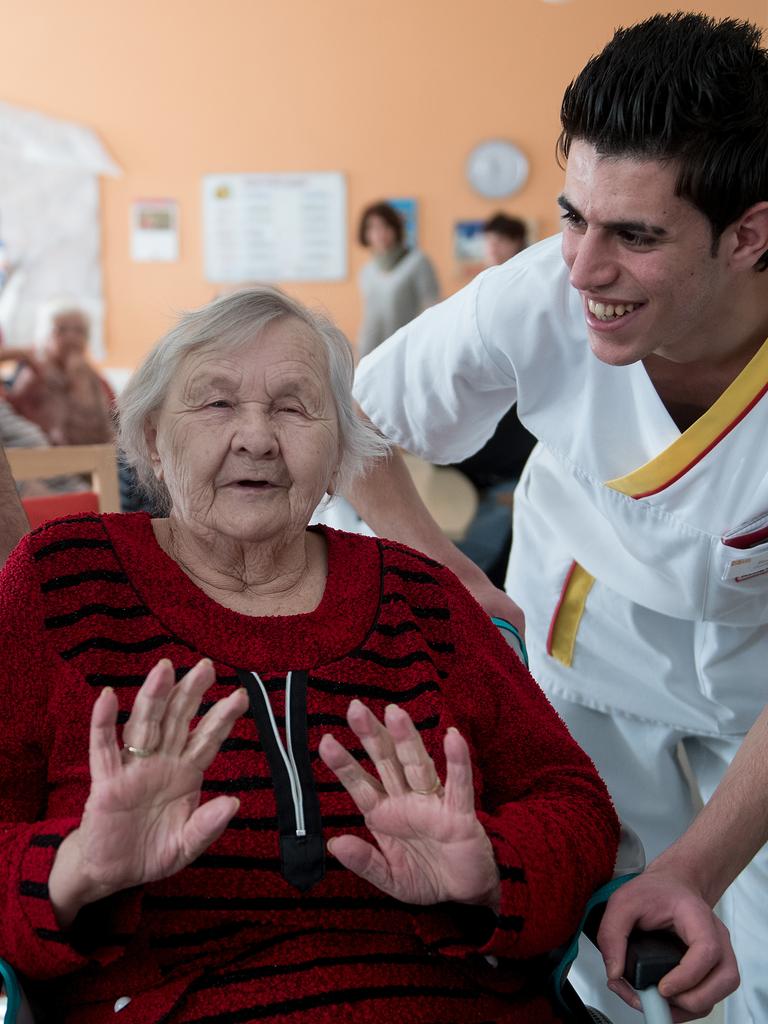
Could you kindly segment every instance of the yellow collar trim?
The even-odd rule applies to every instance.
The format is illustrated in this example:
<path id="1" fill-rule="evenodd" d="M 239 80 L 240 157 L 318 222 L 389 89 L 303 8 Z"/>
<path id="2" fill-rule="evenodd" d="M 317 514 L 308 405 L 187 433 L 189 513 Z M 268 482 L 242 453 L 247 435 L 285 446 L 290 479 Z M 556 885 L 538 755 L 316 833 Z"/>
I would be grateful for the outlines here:
<path id="1" fill-rule="evenodd" d="M 682 476 L 697 463 L 726 435 L 737 425 L 768 390 L 768 341 L 766 341 L 741 372 L 708 410 L 657 456 L 627 475 L 605 482 L 606 486 L 635 498 L 647 497 L 664 489 Z"/>

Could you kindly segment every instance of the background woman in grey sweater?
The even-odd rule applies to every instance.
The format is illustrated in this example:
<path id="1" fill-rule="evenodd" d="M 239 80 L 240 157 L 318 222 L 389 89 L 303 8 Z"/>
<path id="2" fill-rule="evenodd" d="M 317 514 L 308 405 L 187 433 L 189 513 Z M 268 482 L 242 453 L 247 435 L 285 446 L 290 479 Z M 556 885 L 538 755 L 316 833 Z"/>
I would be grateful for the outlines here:
<path id="1" fill-rule="evenodd" d="M 404 243 L 404 225 L 400 214 L 386 202 L 377 202 L 364 209 L 359 224 L 358 237 L 361 244 L 371 250 L 372 258 L 362 269 L 358 280 L 363 300 L 363 318 L 358 340 L 358 357 L 362 358 L 397 330 L 440 299 L 439 287 L 435 272 L 428 258 L 417 249 L 409 249 Z"/>

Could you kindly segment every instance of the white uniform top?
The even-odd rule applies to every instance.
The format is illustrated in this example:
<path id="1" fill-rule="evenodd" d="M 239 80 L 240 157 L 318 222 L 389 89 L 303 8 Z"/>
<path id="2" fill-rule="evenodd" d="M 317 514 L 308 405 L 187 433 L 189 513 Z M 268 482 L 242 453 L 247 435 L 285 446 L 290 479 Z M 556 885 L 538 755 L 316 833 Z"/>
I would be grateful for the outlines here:
<path id="1" fill-rule="evenodd" d="M 403 328 L 359 366 L 355 391 L 364 411 L 393 441 L 433 462 L 458 462 L 482 446 L 507 408 L 516 400 L 521 421 L 539 440 L 515 496 L 515 543 L 506 587 L 525 610 L 535 675 L 543 685 L 590 706 L 610 708 L 702 732 L 745 732 L 768 698 L 768 532 L 750 524 L 768 513 L 768 342 L 709 410 L 682 435 L 665 408 L 641 363 L 616 368 L 598 361 L 589 348 L 581 298 L 570 285 L 557 238 L 551 238 L 479 276 L 463 290 Z M 570 665 L 545 654 L 573 562 L 597 580 L 587 597 Z M 751 535 L 752 546 L 740 548 L 722 542 L 728 534 Z"/>

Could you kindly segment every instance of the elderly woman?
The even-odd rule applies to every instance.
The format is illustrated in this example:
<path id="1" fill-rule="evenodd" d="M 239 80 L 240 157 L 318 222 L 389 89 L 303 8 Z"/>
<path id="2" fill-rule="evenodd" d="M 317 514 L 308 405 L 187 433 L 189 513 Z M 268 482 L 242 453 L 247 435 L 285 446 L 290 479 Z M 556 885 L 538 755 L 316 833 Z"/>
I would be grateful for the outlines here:
<path id="1" fill-rule="evenodd" d="M 60 303 L 47 310 L 50 326 L 40 359 L 23 350 L 6 350 L 5 356 L 19 360 L 20 368 L 7 397 L 19 415 L 38 425 L 53 445 L 109 443 L 113 436 L 112 411 L 114 396 L 108 384 L 90 364 L 87 354 L 91 326 L 89 317 L 82 309 L 69 303 Z"/>
<path id="2" fill-rule="evenodd" d="M 610 875 L 618 828 L 603 784 L 515 656 L 451 572 L 413 551 L 387 541 L 307 527 L 313 508 L 385 445 L 352 411 L 350 346 L 334 327 L 275 290 L 260 288 L 226 297 L 181 319 L 139 369 L 121 399 L 122 444 L 166 516 L 92 515 L 55 521 L 27 536 L 8 561 L 0 588 L 1 653 L 0 854 L 0 954 L 16 965 L 57 1022 L 185 1022 L 514 1022 L 555 1021 L 545 996 L 536 957 L 567 938 L 591 889 Z M 510 960 L 507 970 L 494 968 L 486 957 Z"/>

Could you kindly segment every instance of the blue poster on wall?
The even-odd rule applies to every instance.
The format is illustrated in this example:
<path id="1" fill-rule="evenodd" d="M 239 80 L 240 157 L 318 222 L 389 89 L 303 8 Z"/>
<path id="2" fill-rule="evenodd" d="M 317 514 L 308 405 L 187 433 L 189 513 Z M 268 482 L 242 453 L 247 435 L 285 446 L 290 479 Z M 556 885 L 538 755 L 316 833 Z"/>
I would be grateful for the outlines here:
<path id="1" fill-rule="evenodd" d="M 391 198 L 386 201 L 399 213 L 403 220 L 405 227 L 405 232 L 404 239 L 406 246 L 411 249 L 418 247 L 418 209 L 417 200 L 413 198 Z"/>

